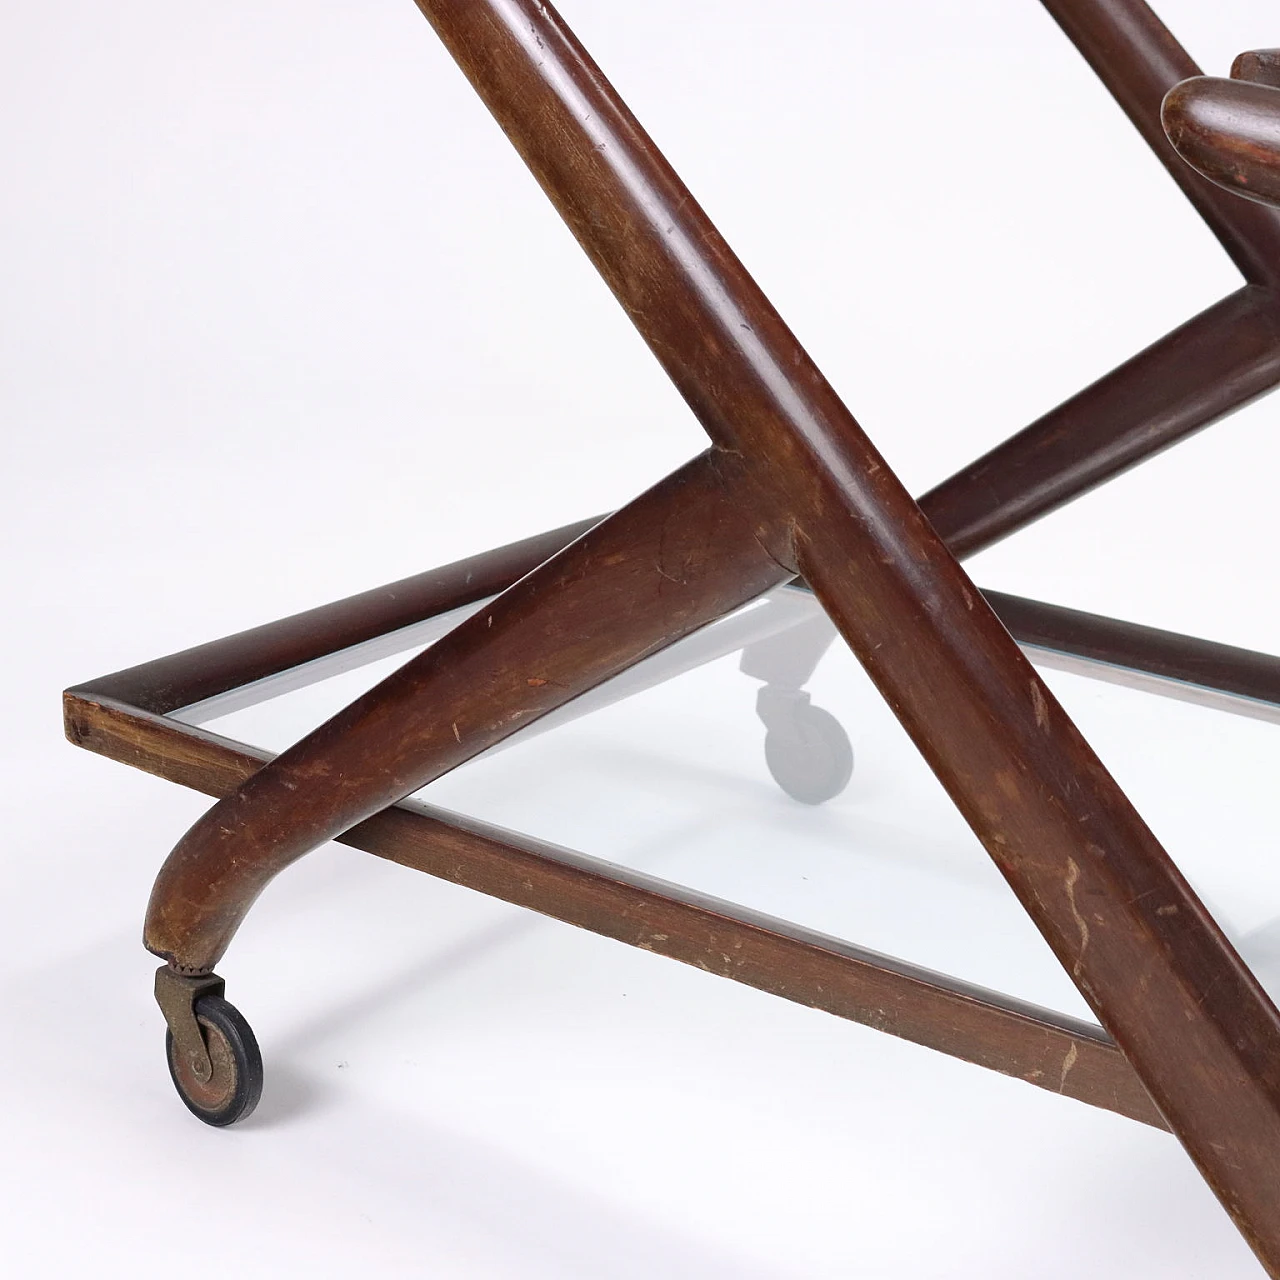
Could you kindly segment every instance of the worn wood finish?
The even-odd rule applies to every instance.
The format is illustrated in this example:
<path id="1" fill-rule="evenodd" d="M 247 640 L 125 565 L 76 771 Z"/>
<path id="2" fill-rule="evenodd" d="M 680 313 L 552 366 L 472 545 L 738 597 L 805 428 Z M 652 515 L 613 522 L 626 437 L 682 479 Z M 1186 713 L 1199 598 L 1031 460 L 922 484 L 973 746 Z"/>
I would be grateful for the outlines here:
<path id="1" fill-rule="evenodd" d="M 1280 215 L 1234 196 L 1186 168 L 1161 128 L 1160 99 L 1199 71 L 1142 0 L 1044 0 L 1243 271 L 1247 284 L 926 497 L 922 514 L 556 13 L 538 0 L 417 0 L 709 433 L 714 450 L 588 534 L 270 766 L 240 748 L 117 700 L 143 698 L 137 672 L 118 675 L 115 695 L 68 694 L 68 727 L 82 744 L 201 786 L 214 774 L 224 800 L 184 838 L 161 873 L 148 917 L 148 944 L 184 968 L 208 968 L 269 876 L 322 839 L 405 821 L 394 801 L 566 699 L 793 573 L 802 572 L 1271 1274 L 1280 1271 L 1280 1016 L 948 551 L 970 553 L 1276 384 Z M 758 919 L 728 921 L 717 905 L 674 898 L 632 878 L 563 877 L 564 856 L 443 818 L 427 840 L 417 812 L 415 832 L 367 842 L 416 851 L 398 859 L 447 876 L 445 856 L 469 847 L 475 886 L 645 946 L 631 909 L 694 964 L 731 935 L 756 959 L 717 970 L 793 996 L 859 970 L 862 987 L 830 1002 L 871 1023 L 869 990 L 895 1005 L 888 1029 L 1039 1081 L 1056 1061 L 1061 1092 L 1119 1090 L 1112 1041 L 954 985 Z M 1175 142 L 1212 176 L 1263 191 L 1272 159 L 1241 177 L 1241 154 L 1257 161 L 1277 60 L 1260 50 L 1239 60 L 1230 109 L 1251 111 L 1249 130 L 1225 127 L 1220 86 L 1175 89 L 1164 110 Z M 153 706 L 220 683 L 267 640 L 261 635 L 201 685 L 200 659 L 178 663 Z M 1167 659 L 1171 642 L 1113 628 L 1102 643 L 1149 664 Z M 1240 653 L 1183 653 L 1179 657 L 1222 685 L 1250 667 Z M 317 643 L 300 633 L 258 663 L 266 673 Z M 540 856 L 540 888 L 513 888 L 513 865 Z M 1106 1105 L 1137 1115 L 1149 1104 L 1130 1086 Z M 1044 614 L 1038 622 L 1069 634 L 1079 621 Z"/>
<path id="2" fill-rule="evenodd" d="M 452 632 L 300 741 L 202 817 L 172 852 L 155 884 L 145 923 L 146 946 L 184 972 L 206 972 L 217 962 L 253 901 L 277 873 L 304 854 L 640 659 L 730 611 L 792 575 L 764 550 L 739 488 L 725 479 L 725 462 L 711 450 L 580 537 Z"/>
<path id="3" fill-rule="evenodd" d="M 501 592 L 604 519 L 599 516 L 550 531 L 314 609 L 94 680 L 91 693 L 161 715 L 268 677 L 422 621 L 434 615 L 471 604 Z"/>
<path id="4" fill-rule="evenodd" d="M 1280 49 L 1271 48 L 1244 52 L 1234 60 L 1231 70 L 1231 78 L 1250 81 L 1280 87 Z"/>
<path id="5" fill-rule="evenodd" d="M 1280 300 L 1270 288 L 1254 284 L 1240 288 L 926 493 L 920 500 L 922 508 L 954 554 L 964 559 L 1273 389 L 1280 380 Z"/>
<path id="6" fill-rule="evenodd" d="M 682 906 L 706 907 L 700 895 L 411 801 L 353 828 L 341 842 L 654 951 L 868 1025 L 1150 1124 L 1164 1124 L 1110 1038 L 1073 1020 L 781 922 L 763 919 L 729 904 L 716 904 L 713 932 L 681 916 Z M 508 587 L 532 567 L 527 557 L 560 550 L 594 520 L 543 535 L 70 689 L 64 696 L 67 736 L 77 745 L 215 797 L 229 796 L 271 757 L 251 747 L 164 717 L 165 712 L 260 679 L 290 650 L 309 662 L 476 601 L 476 583 L 484 596 Z M 1107 661 L 1123 661 L 1174 678 L 1218 682 L 1248 696 L 1280 698 L 1280 661 L 1249 653 L 1238 670 L 1226 660 L 1240 651 L 988 591 L 987 597 L 1021 641 Z M 659 900 L 630 895 L 618 885 L 654 889 Z M 755 949 L 744 956 L 733 943 L 755 938 Z M 566 879 L 559 867 L 566 859 L 582 872 Z M 211 669 L 220 673 L 215 686 L 201 674 Z M 726 930 L 734 963 L 724 962 Z M 664 912 L 660 929 L 652 911 Z"/>
<path id="7" fill-rule="evenodd" d="M 556 14 L 537 0 L 418 0 L 423 9 L 717 444 L 744 467 L 738 498 L 769 518 L 763 534 L 775 559 L 802 572 L 971 825 L 1260 1256 L 1280 1268 L 1280 1216 L 1272 1190 L 1280 1181 L 1280 1017 L 1200 903 L 816 368 Z M 187 897 L 247 864 L 275 864 L 272 842 L 284 837 L 294 854 L 413 789 L 429 770 L 403 768 L 405 700 L 431 687 L 434 716 L 417 716 L 413 727 L 436 736 L 416 760 L 442 771 L 488 740 L 467 720 L 468 746 L 446 742 L 439 725 L 470 710 L 467 697 L 437 699 L 449 686 L 430 650 L 422 669 L 435 673 L 434 686 L 394 678 L 331 731 L 309 740 L 303 770 L 283 761 L 274 776 L 317 789 L 316 763 L 362 760 L 352 747 L 363 727 L 384 766 L 377 776 L 340 774 L 342 799 L 317 823 L 277 783 L 245 787 L 179 846 L 158 885 L 149 924 L 153 946 L 199 964 L 230 936 L 222 914 L 202 915 L 198 934 L 217 946 L 191 951 Z M 445 647 L 466 670 L 473 705 L 489 641 L 464 623 L 465 638 Z M 521 689 L 483 698 L 484 715 L 503 719 L 528 705 Z M 504 655 L 521 677 L 533 669 L 518 644 Z M 541 614 L 550 623 L 573 605 L 560 598 Z M 599 657 L 588 644 L 566 674 Z M 376 745 L 382 723 L 394 723 L 392 743 Z M 232 892 L 222 902 L 238 921 L 242 905 Z M 273 821 L 277 804 L 290 813 L 286 831 Z M 171 910 L 183 917 L 183 927 L 167 930 Z"/>
<path id="8" fill-rule="evenodd" d="M 1162 1129 L 1164 1121 L 1111 1038 L 1095 1026 L 650 877 L 418 802 L 403 801 L 339 835 L 341 843 L 806 1005 L 881 1030 Z M 88 687 L 65 695 L 67 732 L 78 745 L 212 796 L 230 797 L 272 758 L 266 752 L 93 693 Z M 139 683 L 147 680 L 145 666 L 136 672 Z"/>
<path id="9" fill-rule="evenodd" d="M 848 413 L 671 170 L 549 5 L 418 1 L 716 443 L 741 454 L 764 511 L 781 501 L 792 524 L 796 564 L 1118 1043 L 1228 1209 L 1264 1259 L 1280 1268 L 1280 1211 L 1272 1191 L 1280 1182 L 1280 1023 L 1274 1007 Z"/>
<path id="10" fill-rule="evenodd" d="M 1175 84 L 1203 73 L 1147 4 L 1139 0 L 1041 0 L 1047 10 L 1090 65 L 1219 240 L 1248 282 L 1280 284 L 1280 218 L 1275 211 L 1238 201 L 1185 166 L 1165 135 L 1160 115 L 1162 99 Z"/>
<path id="11" fill-rule="evenodd" d="M 602 514 L 325 605 L 73 687 L 68 694 L 107 700 L 163 715 L 284 672 L 500 593 L 606 518 Z M 1280 706 L 1280 657 L 982 588 L 982 593 L 1010 634 L 1022 645 L 1145 674 L 1232 696 Z M 802 660 L 807 671 L 822 655 L 816 651 Z M 767 643 L 792 646 L 789 636 Z M 743 671 L 753 674 L 745 654 Z"/>
<path id="12" fill-rule="evenodd" d="M 1280 206 L 1280 89 L 1270 84 L 1241 79 L 1197 77 L 1182 82 L 1170 90 L 1163 103 L 1164 126 L 1180 157 L 1202 176 L 1237 195 L 1273 207 Z"/>
<path id="13" fill-rule="evenodd" d="M 1054 653 L 1073 656 L 1239 698 L 1280 707 L 1280 657 L 1077 610 L 1031 600 L 987 589 L 983 594 L 1006 627 L 1021 644 Z"/>
<path id="14" fill-rule="evenodd" d="M 604 519 L 602 515 L 553 530 L 317 608 L 96 679 L 68 690 L 68 694 L 165 714 L 300 667 L 500 593 Z M 1018 643 L 1044 653 L 1071 657 L 1280 708 L 1280 659 L 1274 656 L 983 588 L 983 596 Z M 765 642 L 768 650 L 797 664 L 793 682 L 801 687 L 826 648 L 815 639 L 812 651 L 797 654 L 791 633 Z M 765 680 L 767 664 L 755 671 L 751 650 L 743 655 L 743 671 Z"/>
<path id="15" fill-rule="evenodd" d="M 1244 205 L 1190 170 L 1167 136 L 1161 116 L 1162 99 L 1181 82 L 1201 71 L 1147 5 L 1136 0 L 1043 0 L 1045 7 L 1071 39 L 1244 274 L 1246 287 L 1204 311 L 922 496 L 921 505 L 954 554 L 963 559 L 1248 403 L 1280 383 L 1280 222 L 1274 211 Z M 1236 60 L 1256 79 L 1275 73 L 1272 51 L 1259 51 Z"/>

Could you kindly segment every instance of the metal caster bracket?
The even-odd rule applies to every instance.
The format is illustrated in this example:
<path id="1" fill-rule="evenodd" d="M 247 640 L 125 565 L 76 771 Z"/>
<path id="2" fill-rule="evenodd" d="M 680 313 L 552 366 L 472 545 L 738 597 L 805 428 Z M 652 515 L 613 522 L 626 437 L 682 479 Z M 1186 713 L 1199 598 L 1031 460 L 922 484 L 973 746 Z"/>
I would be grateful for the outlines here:
<path id="1" fill-rule="evenodd" d="M 156 970 L 154 990 L 155 997 L 181 1056 L 190 1066 L 195 1077 L 203 1083 L 212 1079 L 213 1067 L 206 1043 L 195 1014 L 195 1004 L 199 998 L 210 995 L 221 997 L 225 994 L 225 981 L 215 974 L 186 975 L 178 973 L 166 963 Z"/>

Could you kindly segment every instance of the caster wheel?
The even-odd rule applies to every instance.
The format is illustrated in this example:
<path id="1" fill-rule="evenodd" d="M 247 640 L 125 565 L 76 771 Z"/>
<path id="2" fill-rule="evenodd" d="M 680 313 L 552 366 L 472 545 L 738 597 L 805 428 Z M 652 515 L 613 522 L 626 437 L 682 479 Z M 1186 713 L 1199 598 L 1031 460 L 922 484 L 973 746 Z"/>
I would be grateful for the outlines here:
<path id="1" fill-rule="evenodd" d="M 260 1098 L 263 1082 L 263 1064 L 258 1044 L 250 1026 L 236 1008 L 220 996 L 206 995 L 195 1001 L 195 1014 L 205 1040 L 213 1071 L 208 1081 L 199 1081 L 190 1063 L 182 1062 L 171 1032 L 166 1034 L 166 1056 L 172 1080 L 185 1105 L 198 1118 L 211 1126 L 224 1127 L 242 1120 L 252 1113 Z"/>
<path id="2" fill-rule="evenodd" d="M 827 711 L 804 702 L 788 708 L 785 713 L 770 716 L 764 745 L 766 764 L 779 787 L 795 800 L 812 805 L 821 804 L 839 795 L 850 781 L 854 766 L 854 753 L 848 737 L 838 720 Z"/>

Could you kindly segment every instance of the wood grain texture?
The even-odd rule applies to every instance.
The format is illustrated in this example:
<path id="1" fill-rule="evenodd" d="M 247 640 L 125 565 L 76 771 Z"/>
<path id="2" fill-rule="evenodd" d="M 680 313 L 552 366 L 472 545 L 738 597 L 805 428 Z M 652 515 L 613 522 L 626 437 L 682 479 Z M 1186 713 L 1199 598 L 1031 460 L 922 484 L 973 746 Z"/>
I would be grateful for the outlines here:
<path id="1" fill-rule="evenodd" d="M 978 552 L 1271 391 L 1280 381 L 1280 300 L 1271 288 L 1251 283 L 1218 302 L 929 491 L 919 500 L 924 511 L 953 553 L 962 559 Z"/>
<path id="2" fill-rule="evenodd" d="M 1278 378 L 1275 291 L 1280 263 L 1280 222 L 1275 211 L 1234 197 L 1184 165 L 1174 145 L 1207 158 L 1236 146 L 1232 181 L 1257 195 L 1270 174 L 1270 153 L 1241 181 L 1239 137 L 1247 135 L 1257 161 L 1271 94 L 1267 58 L 1258 58 L 1253 79 L 1174 89 L 1199 71 L 1142 0 L 1044 0 L 1246 275 L 1246 288 L 1196 318 L 916 505 L 736 257 L 555 11 L 541 0 L 416 0 L 707 431 L 713 450 L 571 544 L 382 685 L 272 763 L 232 781 L 238 765 L 223 752 L 215 766 L 229 791 L 176 848 L 159 877 L 148 918 L 148 944 L 182 968 L 203 971 L 219 957 L 260 888 L 280 869 L 324 839 L 400 819 L 389 805 L 527 722 L 796 572 L 809 584 L 1112 1037 L 1056 1026 L 1049 1034 L 1064 1093 L 1076 1072 L 1107 1072 L 1112 1040 L 1272 1275 L 1280 1271 L 1280 1015 L 950 552 L 972 551 L 1270 388 Z M 211 743 L 83 691 L 69 700 L 69 723 L 84 745 L 201 774 Z M 550 877 L 537 907 L 643 946 L 625 900 Z M 928 1043 L 948 1016 L 962 1057 L 1005 1031 L 968 1025 L 946 983 L 933 982 L 922 1006 L 887 1028 Z M 824 944 L 810 938 L 793 954 L 770 928 L 759 966 L 728 974 L 770 989 L 817 986 Z M 698 963 L 731 927 L 705 903 L 671 907 L 646 898 L 643 921 L 689 927 L 669 953 Z M 493 837 L 506 853 L 474 887 L 523 901 L 505 879 L 519 845 Z M 443 830 L 404 861 L 439 872 L 439 848 L 458 854 L 457 836 Z M 1005 1060 L 1049 1070 L 1022 1023 Z M 199 687 L 199 662 L 187 661 L 155 705 Z M 1171 144 L 1161 127 L 1160 102 L 1171 89 L 1176 119 L 1194 122 Z M 1224 127 L 1221 101 L 1254 123 Z M 982 1021 L 996 1003 L 984 996 L 966 1008 Z M 874 1024 L 866 999 L 850 994 L 847 1006 Z"/>
<path id="3" fill-rule="evenodd" d="M 1166 136 L 1161 119 L 1161 104 L 1166 94 L 1178 83 L 1203 72 L 1144 0 L 1040 0 L 1101 80 L 1249 282 L 1273 285 L 1280 283 L 1280 216 L 1273 210 L 1238 202 L 1184 164 Z"/>
<path id="4" fill-rule="evenodd" d="M 644 875 L 428 805 L 406 800 L 339 835 L 339 842 L 583 928 L 920 1044 L 1161 1129 L 1165 1123 L 1114 1042 L 1095 1026 Z M 67 733 L 77 745 L 217 798 L 229 797 L 272 759 L 268 752 L 89 693 L 67 691 Z"/>
<path id="5" fill-rule="evenodd" d="M 717 445 L 741 457 L 755 488 L 756 509 L 787 520 L 791 539 L 771 549 L 784 562 L 790 555 L 1147 1088 L 1227 1208 L 1269 1266 L 1280 1267 L 1280 1019 L 1272 1003 L 812 362 L 554 10 L 533 0 L 464 4 L 457 0 L 418 0 L 421 7 Z M 1129 5 L 1130 17 L 1140 22 L 1145 6 Z"/>
<path id="6" fill-rule="evenodd" d="M 1231 68 L 1231 78 L 1251 81 L 1280 88 L 1280 47 L 1247 51 L 1237 56 Z"/>
<path id="7" fill-rule="evenodd" d="M 1280 205 L 1280 88 L 1250 80 L 1198 77 L 1186 80 L 1171 89 L 1163 103 L 1163 125 L 1177 153 L 1197 173 L 1231 193 L 1274 209 Z"/>
<path id="8" fill-rule="evenodd" d="M 422 653 L 286 751 L 196 823 L 166 860 L 153 890 L 145 926 L 146 946 L 182 972 L 207 972 L 217 963 L 252 904 L 271 879 L 296 859 L 650 654 L 734 609 L 792 575 L 766 552 L 736 488 L 723 477 L 732 466 L 711 450 L 581 536 Z"/>

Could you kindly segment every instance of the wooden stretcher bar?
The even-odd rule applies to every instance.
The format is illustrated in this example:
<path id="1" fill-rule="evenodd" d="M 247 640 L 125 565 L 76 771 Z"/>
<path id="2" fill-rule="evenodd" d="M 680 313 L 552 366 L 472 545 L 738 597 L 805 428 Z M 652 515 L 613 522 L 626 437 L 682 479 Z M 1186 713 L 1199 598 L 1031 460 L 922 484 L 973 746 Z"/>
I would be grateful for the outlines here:
<path id="1" fill-rule="evenodd" d="M 1271 1275 L 1280 1276 L 1280 1014 L 1017 645 L 1115 670 L 1128 670 L 1271 715 L 1280 687 L 1277 659 L 975 588 L 957 561 L 1275 387 L 1280 375 L 1280 194 L 1273 134 L 1279 58 L 1260 50 L 1238 61 L 1236 81 L 1208 81 L 1142 0 L 1043 0 L 1239 266 L 1244 286 L 915 502 L 557 13 L 541 0 L 416 0 L 706 430 L 709 449 L 626 506 L 607 516 L 68 691 L 65 701 L 72 741 L 220 797 L 168 856 L 147 915 L 146 945 L 168 962 L 156 985 L 178 1052 L 170 1067 L 210 1095 L 214 1052 L 196 1022 L 199 992 L 223 992 L 212 970 L 263 887 L 292 862 L 331 838 L 1173 1130 Z M 651 660 L 799 576 L 813 591 L 1098 1017 L 1099 1029 L 654 880 L 405 799 L 436 778 Z M 429 618 L 483 603 L 389 677 L 275 758 L 183 722 L 240 687 L 268 684 L 334 653 L 386 643 Z"/>

